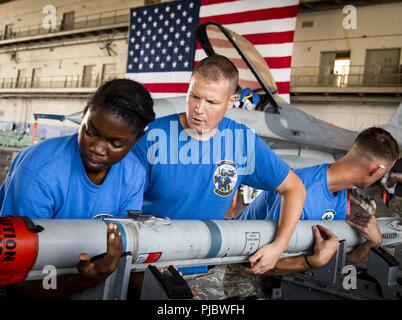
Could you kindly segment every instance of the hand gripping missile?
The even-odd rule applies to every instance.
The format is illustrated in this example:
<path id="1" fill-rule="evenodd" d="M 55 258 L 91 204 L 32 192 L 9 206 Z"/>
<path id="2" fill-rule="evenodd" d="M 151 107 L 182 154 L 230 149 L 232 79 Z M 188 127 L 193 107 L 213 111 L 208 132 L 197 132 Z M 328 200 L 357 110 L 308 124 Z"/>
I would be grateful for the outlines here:
<path id="1" fill-rule="evenodd" d="M 59 274 L 76 272 L 80 253 L 84 252 L 93 257 L 106 253 L 107 223 L 115 223 L 121 233 L 124 253 L 131 254 L 133 258 L 132 271 L 141 271 L 151 264 L 161 267 L 172 265 L 179 267 L 237 263 L 247 261 L 249 256 L 265 245 L 273 241 L 278 223 L 272 221 L 250 220 L 212 220 L 208 221 L 192 220 L 173 220 L 141 215 L 134 219 L 76 220 L 34 220 L 18 217 L 0 217 L 0 286 L 23 281 L 29 273 L 39 272 L 47 265 L 55 266 Z M 365 240 L 360 234 L 343 221 L 299 221 L 284 256 L 299 255 L 312 252 L 314 244 L 312 226 L 320 224 L 332 230 L 340 240 L 345 240 L 348 252 Z M 378 222 L 383 236 L 383 246 L 394 246 L 402 243 L 402 220 L 395 218 L 378 218 Z"/>

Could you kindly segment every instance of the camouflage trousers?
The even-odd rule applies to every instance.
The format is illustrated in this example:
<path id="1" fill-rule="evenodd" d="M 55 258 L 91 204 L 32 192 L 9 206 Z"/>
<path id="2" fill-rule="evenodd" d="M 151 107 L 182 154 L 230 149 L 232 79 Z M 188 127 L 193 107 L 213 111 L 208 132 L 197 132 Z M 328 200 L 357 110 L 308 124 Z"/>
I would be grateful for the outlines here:
<path id="1" fill-rule="evenodd" d="M 237 265 L 220 266 L 216 266 L 210 269 L 208 273 L 195 275 L 184 276 L 184 278 L 192 289 L 197 292 L 198 296 L 193 299 L 204 300 L 242 299 L 251 299 L 263 297 L 263 293 L 261 291 L 261 284 L 263 277 L 253 275 L 245 271 L 245 267 L 242 265 L 235 264 Z"/>
<path id="2" fill-rule="evenodd" d="M 401 217 L 402 215 L 402 197 L 394 196 L 393 196 L 389 203 L 389 209 L 394 213 L 398 213 Z"/>

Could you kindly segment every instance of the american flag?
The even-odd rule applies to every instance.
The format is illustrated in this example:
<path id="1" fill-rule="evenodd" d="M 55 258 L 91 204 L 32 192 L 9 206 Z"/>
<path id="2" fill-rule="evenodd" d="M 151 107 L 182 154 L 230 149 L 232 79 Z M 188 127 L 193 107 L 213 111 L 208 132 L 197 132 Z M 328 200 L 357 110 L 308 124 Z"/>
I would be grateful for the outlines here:
<path id="1" fill-rule="evenodd" d="M 126 77 L 143 83 L 151 93 L 153 97 L 163 97 L 184 95 L 187 90 L 192 68 L 195 63 L 206 56 L 201 46 L 195 43 L 194 30 L 198 24 L 210 21 L 217 22 L 243 36 L 252 43 L 264 58 L 270 68 L 280 94 L 285 100 L 289 101 L 290 72 L 294 33 L 299 0 L 188 0 L 171 2 L 150 6 L 131 9 L 131 17 L 128 52 L 127 73 Z M 241 76 L 244 65 L 238 64 Z"/>

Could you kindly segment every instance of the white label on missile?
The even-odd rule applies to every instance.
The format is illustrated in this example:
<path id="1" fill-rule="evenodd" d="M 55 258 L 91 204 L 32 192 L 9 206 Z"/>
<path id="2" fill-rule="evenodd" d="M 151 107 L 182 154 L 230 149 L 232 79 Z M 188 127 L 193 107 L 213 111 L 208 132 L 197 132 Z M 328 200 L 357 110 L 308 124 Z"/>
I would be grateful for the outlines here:
<path id="1" fill-rule="evenodd" d="M 241 255 L 250 255 L 254 253 L 258 249 L 260 242 L 260 233 L 258 232 L 247 232 L 245 233 L 246 239 L 245 246 Z"/>

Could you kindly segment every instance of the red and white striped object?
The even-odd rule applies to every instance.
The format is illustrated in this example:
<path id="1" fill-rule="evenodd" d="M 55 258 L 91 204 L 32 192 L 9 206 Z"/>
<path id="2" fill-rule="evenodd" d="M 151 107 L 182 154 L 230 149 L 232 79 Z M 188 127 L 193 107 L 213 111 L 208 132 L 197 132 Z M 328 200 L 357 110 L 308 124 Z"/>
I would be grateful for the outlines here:
<path id="1" fill-rule="evenodd" d="M 280 96 L 289 102 L 289 90 L 291 66 L 291 59 L 293 48 L 293 41 L 296 24 L 296 18 L 298 10 L 298 0 L 254 0 L 250 1 L 228 0 L 201 0 L 199 24 L 209 21 L 218 22 L 229 29 L 243 36 L 250 41 L 264 58 L 270 68 L 273 77 L 277 85 Z M 206 56 L 202 48 L 198 44 L 195 59 L 197 62 Z M 241 66 L 237 65 L 240 71 L 240 76 L 242 79 L 242 73 Z"/>

